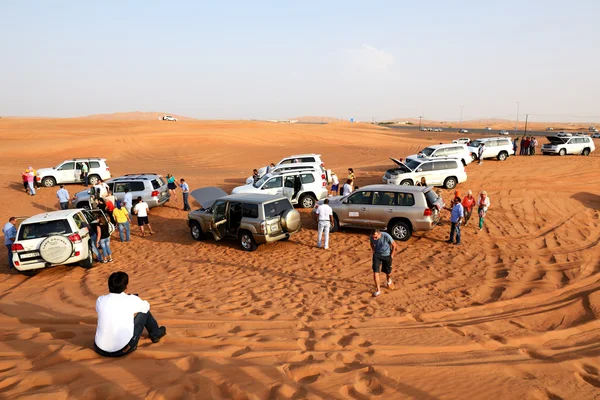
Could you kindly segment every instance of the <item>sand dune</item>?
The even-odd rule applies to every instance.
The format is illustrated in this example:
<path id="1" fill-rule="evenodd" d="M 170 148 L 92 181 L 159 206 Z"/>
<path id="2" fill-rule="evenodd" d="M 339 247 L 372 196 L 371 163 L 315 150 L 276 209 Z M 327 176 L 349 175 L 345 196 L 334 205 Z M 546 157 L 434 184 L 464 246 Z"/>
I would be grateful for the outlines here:
<path id="1" fill-rule="evenodd" d="M 146 112 L 137 111 L 133 112 L 122 112 L 106 114 L 97 114 L 79 117 L 83 119 L 100 120 L 115 120 L 119 121 L 132 120 L 138 121 L 145 120 L 158 120 L 164 116 L 167 115 L 173 116 L 179 120 L 193 120 L 194 118 L 173 114 L 166 112 Z"/>
<path id="2" fill-rule="evenodd" d="M 463 247 L 447 247 L 448 224 L 401 243 L 394 270 L 397 288 L 373 299 L 367 232 L 351 229 L 332 235 L 330 252 L 315 250 L 316 232 L 308 210 L 301 210 L 305 229 L 293 238 L 245 254 L 235 242 L 193 241 L 187 231 L 181 198 L 151 212 L 151 220 L 158 235 L 142 238 L 134 230 L 132 242 L 126 245 L 113 239 L 114 262 L 87 270 L 77 267 L 55 267 L 30 278 L 8 272 L 5 252 L 0 257 L 0 398 L 290 399 L 294 398 L 329 399 L 411 398 L 418 399 L 590 399 L 598 396 L 600 385 L 600 281 L 598 277 L 600 229 L 600 152 L 588 157 L 512 157 L 503 163 L 492 160 L 467 167 L 468 179 L 458 190 L 488 190 L 492 203 L 483 232 L 470 225 L 463 229 Z M 0 120 L 1 164 L 0 216 L 29 215 L 57 207 L 55 189 L 41 189 L 37 197 L 27 197 L 21 189 L 19 172 L 28 166 L 50 166 L 72 156 L 105 155 L 114 175 L 150 170 L 185 178 L 193 188 L 214 184 L 228 190 L 241 183 L 254 169 L 293 153 L 318 152 L 329 167 L 343 177 L 347 166 L 356 169 L 358 186 L 380 182 L 391 156 L 404 157 L 427 145 L 457 137 L 448 133 L 424 135 L 359 124 L 297 125 L 250 122 L 187 122 L 183 124 L 158 124 L 154 121 L 30 120 Z M 168 335 L 158 345 L 142 338 L 138 351 L 124 359 L 102 359 L 92 351 L 96 320 L 95 299 L 106 292 L 106 277 L 116 269 L 130 273 L 130 291 L 150 301 L 157 320 L 168 327 Z"/>

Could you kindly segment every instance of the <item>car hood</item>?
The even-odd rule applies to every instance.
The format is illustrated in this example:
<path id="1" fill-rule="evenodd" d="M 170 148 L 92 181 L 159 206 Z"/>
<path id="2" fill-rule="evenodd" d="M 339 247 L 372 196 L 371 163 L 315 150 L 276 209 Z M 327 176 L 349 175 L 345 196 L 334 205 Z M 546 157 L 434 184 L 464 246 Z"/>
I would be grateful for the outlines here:
<path id="1" fill-rule="evenodd" d="M 231 194 L 248 193 L 261 193 L 262 191 L 261 189 L 257 188 L 255 188 L 252 184 L 249 184 L 245 185 L 236 187 L 232 190 Z"/>
<path id="2" fill-rule="evenodd" d="M 547 138 L 552 145 L 564 144 L 566 142 L 565 138 L 556 136 L 547 136 Z M 566 137 L 566 139 L 569 139 L 569 137 Z"/>
<path id="3" fill-rule="evenodd" d="M 75 192 L 75 197 L 79 198 L 82 197 L 89 197 L 89 191 L 87 190 L 83 190 L 76 193 Z"/>
<path id="4" fill-rule="evenodd" d="M 41 168 L 36 170 L 36 173 L 41 176 L 43 174 L 51 173 L 56 170 L 53 169 L 55 168 Z"/>
<path id="5" fill-rule="evenodd" d="M 329 205 L 333 207 L 335 205 L 341 204 L 342 202 L 347 196 L 330 196 L 332 197 L 328 197 L 329 201 Z M 321 199 L 323 200 L 320 200 L 315 204 L 320 205 L 324 204 L 324 200 L 326 199 Z"/>
<path id="6" fill-rule="evenodd" d="M 404 163 L 399 160 L 395 158 L 390 157 L 390 161 L 391 160 L 398 165 L 398 166 L 403 167 L 410 171 L 410 167 L 409 169 Z"/>
<path id="7" fill-rule="evenodd" d="M 203 188 L 196 189 L 190 192 L 193 199 L 197 201 L 202 207 L 206 209 L 211 207 L 216 200 L 223 197 L 227 196 L 227 194 L 223 189 L 216 187 L 207 187 Z"/>

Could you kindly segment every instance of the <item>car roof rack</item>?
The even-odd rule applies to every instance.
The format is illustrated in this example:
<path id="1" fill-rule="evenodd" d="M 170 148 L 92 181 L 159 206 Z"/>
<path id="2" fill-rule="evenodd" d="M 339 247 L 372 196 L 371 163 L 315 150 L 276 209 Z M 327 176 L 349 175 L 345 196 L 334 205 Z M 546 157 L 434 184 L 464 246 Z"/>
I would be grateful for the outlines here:
<path id="1" fill-rule="evenodd" d="M 84 158 L 74 158 L 68 161 L 76 161 L 91 160 L 95 159 L 100 160 L 105 160 L 105 158 L 101 157 L 88 157 Z"/>
<path id="2" fill-rule="evenodd" d="M 160 175 L 156 173 L 129 173 L 131 174 L 126 174 L 121 176 L 133 176 L 150 175 Z"/>

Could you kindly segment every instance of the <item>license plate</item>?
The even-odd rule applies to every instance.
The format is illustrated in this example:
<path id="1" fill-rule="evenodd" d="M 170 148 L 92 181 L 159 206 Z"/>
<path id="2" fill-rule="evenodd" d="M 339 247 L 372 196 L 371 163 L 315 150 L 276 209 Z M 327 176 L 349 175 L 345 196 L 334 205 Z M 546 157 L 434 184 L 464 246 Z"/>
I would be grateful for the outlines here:
<path id="1" fill-rule="evenodd" d="M 34 252 L 32 253 L 28 253 L 19 255 L 20 259 L 29 258 L 39 257 L 40 255 L 40 253 L 38 252 Z"/>

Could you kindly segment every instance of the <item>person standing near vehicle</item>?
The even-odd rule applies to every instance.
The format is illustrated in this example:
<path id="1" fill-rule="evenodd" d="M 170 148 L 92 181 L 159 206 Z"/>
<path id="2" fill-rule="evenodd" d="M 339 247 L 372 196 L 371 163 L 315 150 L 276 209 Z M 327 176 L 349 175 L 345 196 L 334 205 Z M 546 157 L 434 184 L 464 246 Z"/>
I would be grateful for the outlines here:
<path id="1" fill-rule="evenodd" d="M 59 200 L 61 210 L 65 210 L 69 208 L 69 198 L 70 200 L 69 192 L 64 187 L 64 185 L 60 185 L 60 187 L 56 194 L 57 194 L 57 197 Z"/>
<path id="2" fill-rule="evenodd" d="M 122 202 L 118 199 L 116 202 L 116 208 L 112 211 L 113 216 L 118 228 L 121 242 L 130 242 L 130 222 L 131 222 L 129 214 L 126 208 L 122 206 Z M 125 240 L 124 238 L 123 231 L 125 231 Z"/>
<path id="3" fill-rule="evenodd" d="M 394 285 L 391 278 L 393 257 L 397 249 L 397 245 L 389 234 L 385 232 L 381 232 L 379 229 L 375 229 L 370 236 L 370 245 L 372 253 L 372 264 L 373 276 L 376 289 L 372 296 L 376 297 L 380 295 L 380 272 L 384 272 L 386 275 L 386 287 L 393 291 Z"/>
<path id="4" fill-rule="evenodd" d="M 181 177 L 179 186 L 182 190 L 184 207 L 184 211 L 190 211 L 191 209 L 188 202 L 189 196 L 189 185 L 184 181 L 186 180 L 182 178 Z"/>
<path id="5" fill-rule="evenodd" d="M 473 209 L 476 203 L 476 199 L 472 196 L 472 191 L 468 190 L 467 194 L 463 199 L 462 203 L 464 210 L 464 219 L 465 223 L 464 226 L 467 226 L 469 221 L 470 220 Z"/>
<path id="6" fill-rule="evenodd" d="M 177 187 L 176 180 L 174 176 L 170 174 L 168 174 L 167 177 L 167 184 L 170 195 L 170 196 L 174 198 L 174 201 L 176 198 L 176 191 Z"/>
<path id="7" fill-rule="evenodd" d="M 339 190 L 339 180 L 335 172 L 332 172 L 331 174 L 332 184 L 331 191 L 331 195 L 336 195 L 337 197 Z"/>
<path id="8" fill-rule="evenodd" d="M 26 171 L 21 173 L 24 189 L 27 194 L 29 194 L 29 189 L 27 173 L 28 173 L 28 170 L 24 170 Z"/>
<path id="9" fill-rule="evenodd" d="M 482 230 L 484 221 L 484 218 L 490 205 L 490 200 L 485 190 L 482 190 L 480 194 L 479 198 L 477 202 L 478 206 L 479 224 L 479 229 Z"/>
<path id="10" fill-rule="evenodd" d="M 346 196 L 352 193 L 352 189 L 351 180 L 348 179 L 346 183 L 343 186 L 342 191 L 342 195 L 345 196 Z"/>
<path id="11" fill-rule="evenodd" d="M 535 155 L 536 153 L 536 149 L 538 145 L 538 142 L 536 138 L 534 137 L 531 138 L 530 151 L 530 155 Z"/>
<path id="12" fill-rule="evenodd" d="M 458 196 L 453 199 L 453 205 L 451 209 L 451 216 L 450 220 L 451 224 L 450 237 L 447 242 L 451 244 L 460 245 L 461 243 L 461 235 L 460 226 L 464 218 L 464 209 L 461 203 L 461 199 Z M 454 241 L 455 235 L 456 237 L 456 241 Z"/>
<path id="13" fill-rule="evenodd" d="M 524 135 L 521 139 L 520 144 L 520 155 L 524 155 L 525 143 L 525 138 Z"/>
<path id="14" fill-rule="evenodd" d="M 318 233 L 317 248 L 321 248 L 323 233 L 324 235 L 324 244 L 323 248 L 328 251 L 329 247 L 329 232 L 331 227 L 334 223 L 333 211 L 329 204 L 329 199 L 325 199 L 323 204 L 317 207 L 316 212 L 318 219 Z"/>
<path id="15" fill-rule="evenodd" d="M 260 179 L 259 174 L 257 169 L 253 169 L 253 171 L 252 178 L 254 183 L 255 183 Z"/>
<path id="16" fill-rule="evenodd" d="M 12 246 L 16 239 L 17 232 L 16 225 L 17 217 L 10 217 L 8 221 L 3 228 L 4 240 L 4 244 L 8 251 L 8 260 L 9 270 L 12 270 L 14 266 L 13 263 L 13 259 Z"/>
<path id="17" fill-rule="evenodd" d="M 133 203 L 132 205 L 133 200 L 132 199 L 132 195 L 129 190 L 129 188 L 125 188 L 124 191 L 125 194 L 124 195 L 123 203 L 124 203 L 126 209 L 131 216 L 132 213 L 132 209 Z"/>
<path id="18" fill-rule="evenodd" d="M 88 163 L 82 162 L 81 165 L 81 175 L 83 183 L 83 186 L 87 187 L 89 184 L 88 176 L 89 174 L 89 168 L 87 164 Z"/>
<path id="19" fill-rule="evenodd" d="M 27 177 L 27 181 L 29 189 L 30 195 L 33 196 L 36 194 L 35 185 L 35 173 L 32 167 L 30 166 L 28 170 L 26 171 Z"/>
<path id="20" fill-rule="evenodd" d="M 518 144 L 518 139 L 516 136 L 513 141 L 513 153 L 516 157 L 517 154 Z"/>
<path id="21" fill-rule="evenodd" d="M 90 223 L 90 229 L 89 227 L 90 236 L 90 240 L 92 251 L 95 256 L 97 261 L 101 262 L 102 260 L 98 246 L 98 244 L 101 233 L 99 225 L 99 220 L 97 219 Z"/>
<path id="22" fill-rule="evenodd" d="M 110 236 L 109 223 L 106 218 L 102 216 L 99 219 L 98 225 L 100 230 L 100 234 L 97 238 L 97 242 L 96 245 L 102 249 L 102 263 L 113 262 L 112 253 L 110 247 Z"/>
<path id="23" fill-rule="evenodd" d="M 103 198 L 107 196 L 109 192 L 109 186 L 100 178 L 98 178 L 98 182 L 97 183 L 94 187 L 96 190 L 96 192 L 100 198 Z"/>
<path id="24" fill-rule="evenodd" d="M 353 168 L 348 168 L 348 181 L 350 181 L 350 185 L 353 186 L 355 182 L 355 174 L 353 170 Z M 352 187 L 351 190 L 352 192 Z"/>
<path id="25" fill-rule="evenodd" d="M 147 225 L 149 230 L 150 235 L 153 235 L 154 233 L 149 222 L 148 215 L 149 208 L 148 204 L 143 201 L 141 196 L 137 198 L 137 203 L 134 207 L 134 212 L 137 216 L 137 221 L 140 228 L 141 234 L 143 238 L 145 236 L 144 225 Z"/>
<path id="26" fill-rule="evenodd" d="M 147 330 L 152 343 L 158 343 L 166 334 L 166 328 L 159 325 L 150 311 L 150 306 L 148 302 L 143 300 L 134 294 L 125 294 L 128 284 L 128 275 L 124 272 L 119 271 L 111 274 L 108 281 L 109 294 L 98 297 L 96 304 L 96 311 L 98 315 L 98 323 L 94 341 L 94 351 L 98 354 L 105 357 L 119 357 L 124 356 L 136 350 L 144 328 Z"/>
<path id="27" fill-rule="evenodd" d="M 478 149 L 478 160 L 479 160 L 478 164 L 481 165 L 483 162 L 483 156 L 485 149 L 485 144 L 482 142 L 481 142 Z"/>

